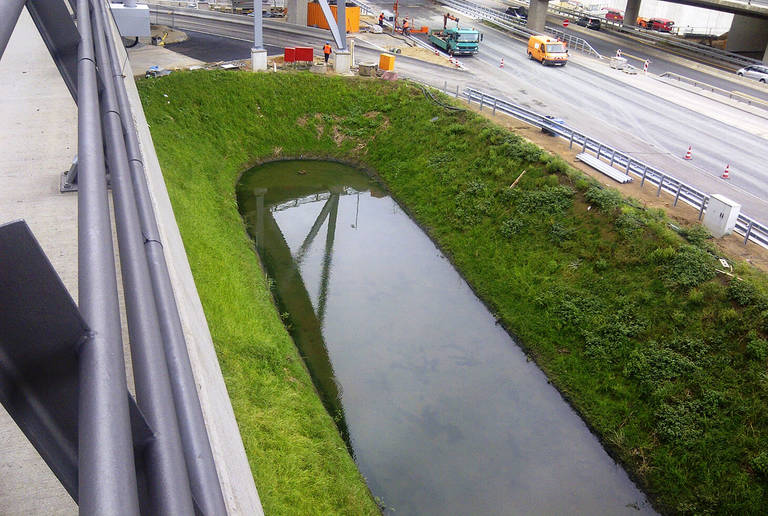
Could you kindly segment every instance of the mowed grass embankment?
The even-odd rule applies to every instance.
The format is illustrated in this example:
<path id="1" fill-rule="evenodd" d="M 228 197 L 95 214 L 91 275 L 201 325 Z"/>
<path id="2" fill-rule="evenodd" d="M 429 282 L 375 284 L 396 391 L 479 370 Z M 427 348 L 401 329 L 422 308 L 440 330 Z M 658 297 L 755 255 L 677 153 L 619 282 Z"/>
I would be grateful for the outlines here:
<path id="1" fill-rule="evenodd" d="M 142 100 L 260 494 L 269 514 L 369 513 L 377 511 L 329 416 L 325 413 L 272 301 L 266 278 L 237 211 L 234 189 L 239 176 L 251 163 L 286 156 L 339 158 L 376 171 L 390 191 L 443 249 L 481 297 L 562 392 L 665 513 L 761 514 L 768 511 L 768 280 L 745 263 L 734 264 L 741 281 L 717 273 L 716 248 L 698 226 L 675 233 L 662 210 L 648 210 L 595 183 L 557 158 L 473 113 L 450 111 L 426 99 L 418 88 L 402 83 L 322 77 L 306 74 L 257 74 L 218 72 L 185 72 L 139 83 Z M 508 187 L 524 169 L 526 173 L 514 189 Z"/>

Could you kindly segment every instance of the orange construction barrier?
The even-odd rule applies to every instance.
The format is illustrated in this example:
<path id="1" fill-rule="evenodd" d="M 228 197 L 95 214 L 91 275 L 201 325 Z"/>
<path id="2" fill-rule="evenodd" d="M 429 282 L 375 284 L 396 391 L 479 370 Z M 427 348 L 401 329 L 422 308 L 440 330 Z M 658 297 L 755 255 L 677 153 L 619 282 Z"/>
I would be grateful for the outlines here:
<path id="1" fill-rule="evenodd" d="M 328 25 L 319 3 L 313 2 L 309 2 L 307 12 L 307 26 L 329 29 Z M 359 32 L 360 22 L 360 6 L 346 6 L 346 32 L 350 33 Z M 337 6 L 331 4 L 330 8 L 334 17 L 338 22 L 337 11 Z"/>

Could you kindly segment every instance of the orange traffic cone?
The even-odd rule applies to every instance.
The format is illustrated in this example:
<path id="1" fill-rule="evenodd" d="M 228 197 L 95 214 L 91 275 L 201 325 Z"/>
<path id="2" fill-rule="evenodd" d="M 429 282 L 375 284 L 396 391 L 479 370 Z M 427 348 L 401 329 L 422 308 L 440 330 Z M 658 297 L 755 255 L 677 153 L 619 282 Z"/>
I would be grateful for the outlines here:
<path id="1" fill-rule="evenodd" d="M 685 160 L 691 160 L 692 158 L 692 146 L 689 145 L 688 149 L 684 157 Z"/>
<path id="2" fill-rule="evenodd" d="M 502 56 L 500 63 L 500 68 L 504 68 L 504 60 Z"/>
<path id="3" fill-rule="evenodd" d="M 729 164 L 727 164 L 725 169 L 721 177 L 724 179 L 729 179 Z"/>

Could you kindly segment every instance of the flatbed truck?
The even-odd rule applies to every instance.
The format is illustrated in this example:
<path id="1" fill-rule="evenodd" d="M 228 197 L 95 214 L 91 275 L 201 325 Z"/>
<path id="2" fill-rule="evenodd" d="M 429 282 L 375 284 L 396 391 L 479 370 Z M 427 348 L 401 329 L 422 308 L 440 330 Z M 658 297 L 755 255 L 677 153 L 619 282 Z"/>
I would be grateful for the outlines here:
<path id="1" fill-rule="evenodd" d="M 478 51 L 479 43 L 482 39 L 482 35 L 476 29 L 446 28 L 448 29 L 436 30 L 431 31 L 429 35 L 429 42 L 435 46 L 441 49 L 450 55 L 475 55 Z"/>

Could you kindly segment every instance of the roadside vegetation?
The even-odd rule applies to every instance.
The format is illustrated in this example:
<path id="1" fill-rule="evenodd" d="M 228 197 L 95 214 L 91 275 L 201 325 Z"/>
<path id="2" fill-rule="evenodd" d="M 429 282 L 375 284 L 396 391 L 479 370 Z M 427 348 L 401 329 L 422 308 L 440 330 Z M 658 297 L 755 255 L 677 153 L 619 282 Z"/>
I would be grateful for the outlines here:
<path id="1" fill-rule="evenodd" d="M 235 186 L 241 173 L 254 163 L 282 157 L 327 157 L 345 160 L 375 172 L 394 196 L 445 252 L 485 302 L 664 513 L 679 514 L 765 514 L 768 510 L 768 278 L 744 263 L 734 263 L 734 277 L 718 272 L 717 248 L 700 226 L 676 228 L 660 210 L 650 210 L 600 185 L 538 147 L 468 111 L 450 111 L 425 98 L 421 90 L 405 83 L 318 77 L 310 74 L 254 74 L 223 72 L 188 72 L 139 83 L 143 103 L 262 501 L 268 513 L 373 513 L 377 510 L 329 416 L 324 411 L 271 299 L 270 289 L 235 206 Z"/>

